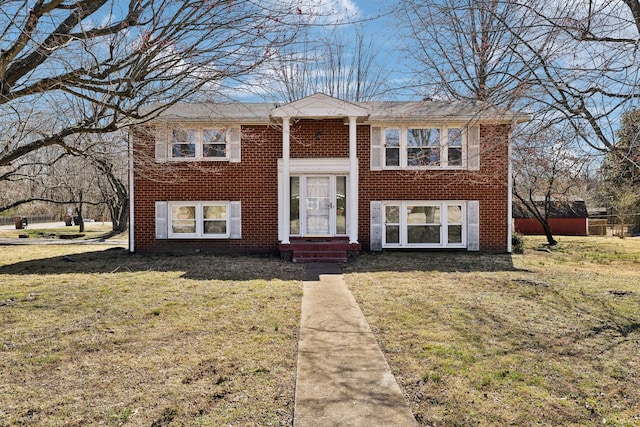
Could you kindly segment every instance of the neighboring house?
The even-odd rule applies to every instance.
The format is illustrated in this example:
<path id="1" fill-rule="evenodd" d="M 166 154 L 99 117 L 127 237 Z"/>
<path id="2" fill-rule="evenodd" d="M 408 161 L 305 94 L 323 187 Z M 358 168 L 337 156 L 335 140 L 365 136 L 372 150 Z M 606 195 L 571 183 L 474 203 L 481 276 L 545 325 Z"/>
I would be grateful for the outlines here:
<path id="1" fill-rule="evenodd" d="M 514 125 L 528 118 L 472 102 L 347 102 L 319 93 L 288 104 L 185 104 L 168 107 L 154 122 L 132 129 L 132 158 L 130 251 L 197 251 L 278 252 L 299 262 L 320 258 L 346 260 L 347 254 L 392 249 L 450 249 L 474 251 L 510 252 L 511 237 L 510 136 Z"/>
<path id="2" fill-rule="evenodd" d="M 589 234 L 589 216 L 585 202 L 581 200 L 575 200 L 571 201 L 552 201 L 549 212 L 549 224 L 552 234 L 557 235 L 570 235 L 585 236 Z M 514 202 L 513 207 L 514 228 L 516 232 L 527 235 L 545 235 L 542 226 L 521 203 Z M 543 201 L 536 201 L 539 211 L 544 213 L 543 206 Z"/>

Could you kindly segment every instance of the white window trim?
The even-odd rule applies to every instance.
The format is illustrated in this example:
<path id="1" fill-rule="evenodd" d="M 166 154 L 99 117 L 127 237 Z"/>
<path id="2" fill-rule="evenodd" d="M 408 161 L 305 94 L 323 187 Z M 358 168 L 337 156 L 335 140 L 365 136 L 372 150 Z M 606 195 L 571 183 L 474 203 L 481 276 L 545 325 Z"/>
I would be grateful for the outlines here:
<path id="1" fill-rule="evenodd" d="M 167 217 L 168 235 L 168 239 L 182 239 L 187 238 L 191 239 L 195 238 L 202 239 L 230 239 L 231 206 L 229 201 L 172 201 L 168 203 L 168 213 Z M 173 220 L 172 213 L 172 209 L 177 206 L 195 206 L 196 210 L 196 233 L 174 233 L 172 224 Z M 226 206 L 226 225 L 225 227 L 226 233 L 222 234 L 204 234 L 204 227 L 203 208 L 209 206 Z"/>
<path id="2" fill-rule="evenodd" d="M 165 128 L 165 132 L 159 131 L 156 137 L 156 160 L 160 161 L 181 162 L 230 162 L 232 163 L 240 161 L 240 126 L 228 126 L 215 124 L 199 125 L 184 124 L 174 129 L 189 130 L 194 130 L 197 132 L 196 139 L 196 151 L 194 157 L 173 157 L 173 127 Z M 203 157 L 203 146 L 204 144 L 202 136 L 205 129 L 225 130 L 225 156 L 213 157 Z"/>
<path id="3" fill-rule="evenodd" d="M 467 247 L 467 202 L 463 201 L 383 201 L 381 207 L 382 228 L 381 232 L 382 242 L 382 248 L 452 248 L 459 249 Z M 440 208 L 440 243 L 435 244 L 427 243 L 408 243 L 408 231 L 406 215 L 407 206 L 435 206 Z M 462 219 L 461 223 L 456 223 L 452 225 L 462 225 L 462 238 L 460 243 L 448 243 L 448 225 L 447 217 L 448 213 L 447 206 L 462 206 Z M 386 243 L 386 206 L 399 206 L 399 220 L 400 236 L 399 243 Z"/>
<path id="4" fill-rule="evenodd" d="M 399 126 L 395 125 L 382 125 L 380 134 L 381 142 L 381 165 L 383 170 L 401 170 L 405 169 L 418 170 L 465 170 L 469 169 L 467 158 L 469 139 L 470 126 L 462 124 L 451 123 L 447 125 L 429 124 L 420 124 Z M 407 133 L 408 129 L 439 129 L 440 135 L 440 165 L 408 165 L 408 142 Z M 448 128 L 462 128 L 462 155 L 461 164 L 452 166 L 448 165 Z M 386 129 L 399 129 L 400 142 L 399 149 L 400 153 L 399 166 L 387 166 L 386 145 Z"/>

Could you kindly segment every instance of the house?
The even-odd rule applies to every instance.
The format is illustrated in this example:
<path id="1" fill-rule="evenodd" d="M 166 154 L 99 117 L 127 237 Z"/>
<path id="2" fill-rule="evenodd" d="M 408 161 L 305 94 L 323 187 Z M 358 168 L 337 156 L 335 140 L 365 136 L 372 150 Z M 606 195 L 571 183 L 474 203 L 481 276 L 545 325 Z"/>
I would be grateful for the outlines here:
<path id="1" fill-rule="evenodd" d="M 552 234 L 557 235 L 566 235 L 585 236 L 589 234 L 589 217 L 586 205 L 583 200 L 567 200 L 563 201 L 557 200 L 551 202 L 549 212 L 549 224 Z M 527 235 L 545 235 L 544 231 L 539 221 L 535 219 L 522 203 L 514 202 L 513 208 L 514 228 L 516 232 Z M 541 212 L 544 212 L 544 202 L 541 200 L 535 202 Z"/>
<path id="2" fill-rule="evenodd" d="M 246 103 L 228 104 L 184 104 L 170 106 L 150 123 L 131 129 L 132 155 L 130 251 L 193 251 L 278 252 L 299 262 L 318 258 L 341 260 L 360 251 L 450 249 L 472 251 L 510 252 L 511 236 L 510 136 L 514 126 L 528 117 L 470 102 L 348 102 L 319 93 L 287 104 Z"/>

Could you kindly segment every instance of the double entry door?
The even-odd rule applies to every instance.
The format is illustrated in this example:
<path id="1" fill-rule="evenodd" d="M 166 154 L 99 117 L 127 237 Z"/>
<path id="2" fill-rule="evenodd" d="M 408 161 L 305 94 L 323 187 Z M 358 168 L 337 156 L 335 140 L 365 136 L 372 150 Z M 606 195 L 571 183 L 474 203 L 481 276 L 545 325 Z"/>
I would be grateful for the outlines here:
<path id="1" fill-rule="evenodd" d="M 325 236 L 346 235 L 347 177 L 343 175 L 326 174 L 320 175 L 310 174 L 291 177 L 291 234 L 305 236 Z"/>

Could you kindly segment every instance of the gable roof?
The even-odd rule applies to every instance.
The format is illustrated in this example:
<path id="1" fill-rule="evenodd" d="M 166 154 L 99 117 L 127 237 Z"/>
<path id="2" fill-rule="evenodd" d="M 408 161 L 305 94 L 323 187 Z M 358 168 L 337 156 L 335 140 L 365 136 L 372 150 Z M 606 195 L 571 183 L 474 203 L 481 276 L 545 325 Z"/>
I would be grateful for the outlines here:
<path id="1" fill-rule="evenodd" d="M 369 121 L 415 121 L 428 119 L 435 121 L 450 121 L 454 120 L 467 121 L 486 121 L 510 123 L 514 120 L 518 123 L 530 120 L 529 116 L 493 106 L 479 101 L 437 101 L 428 100 L 424 101 L 392 101 L 370 102 L 360 104 L 367 106 L 370 112 Z"/>
<path id="2" fill-rule="evenodd" d="M 424 121 L 440 122 L 461 121 L 473 121 L 497 123 L 519 123 L 530 120 L 529 116 L 476 101 L 387 101 L 365 102 L 347 102 L 321 93 L 317 93 L 293 102 L 281 105 L 270 103 L 180 103 L 169 106 L 159 114 L 158 120 L 194 122 L 221 122 L 254 124 L 265 123 L 272 123 L 273 118 L 291 117 L 300 118 L 356 117 L 369 123 L 378 123 Z"/>
<path id="3" fill-rule="evenodd" d="M 549 218 L 588 218 L 588 213 L 586 205 L 583 200 L 574 200 L 572 201 L 551 201 Z M 521 203 L 514 200 L 512 217 L 515 218 L 534 218 L 533 217 L 526 207 Z M 542 210 L 545 203 L 542 200 L 533 202 Z"/>
<path id="4" fill-rule="evenodd" d="M 320 93 L 316 93 L 310 96 L 284 105 L 273 109 L 271 112 L 272 117 L 304 117 L 315 118 L 338 117 L 368 117 L 369 111 L 367 108 Z"/>

